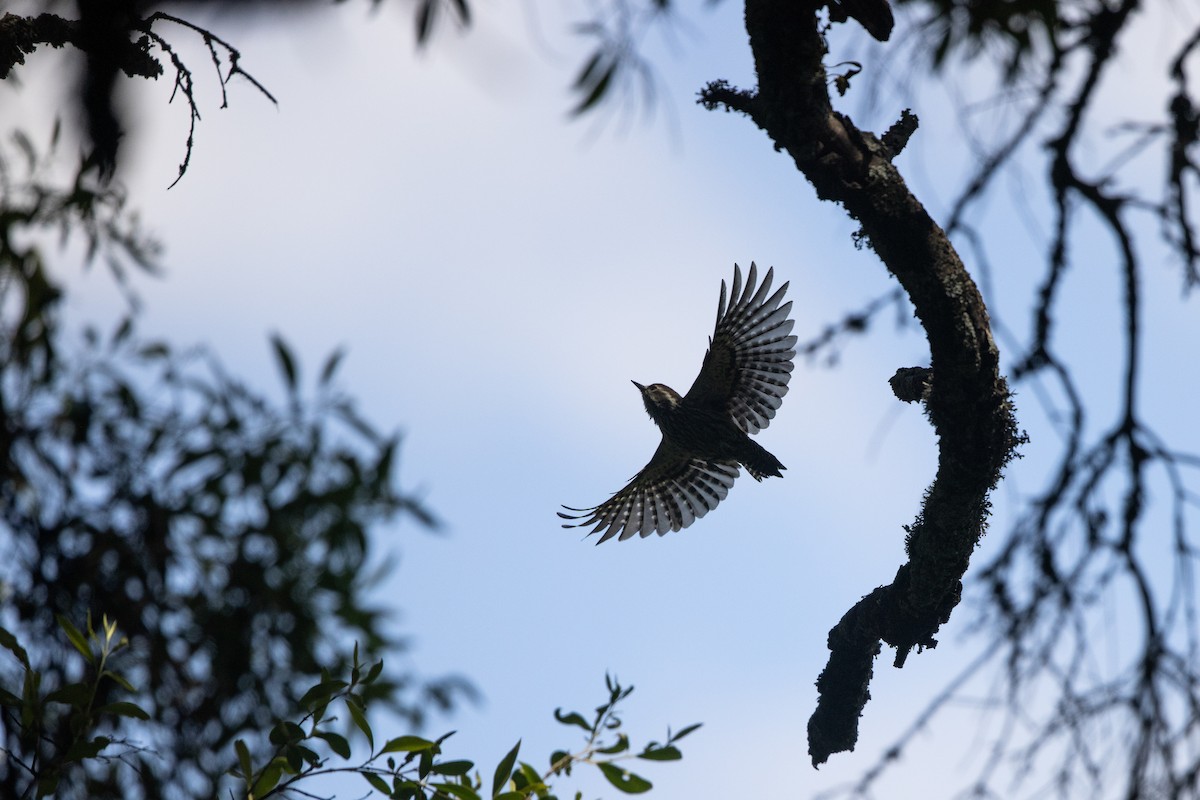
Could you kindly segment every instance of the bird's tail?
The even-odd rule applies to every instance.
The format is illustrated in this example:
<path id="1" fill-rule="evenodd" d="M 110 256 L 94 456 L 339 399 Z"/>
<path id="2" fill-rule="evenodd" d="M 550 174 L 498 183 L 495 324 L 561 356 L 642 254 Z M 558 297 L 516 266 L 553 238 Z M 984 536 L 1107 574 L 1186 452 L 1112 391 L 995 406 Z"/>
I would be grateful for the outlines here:
<path id="1" fill-rule="evenodd" d="M 739 458 L 741 464 L 751 476 L 760 481 L 765 477 L 782 477 L 781 471 L 786 468 L 774 455 L 752 440 L 747 438 L 744 449 Z"/>

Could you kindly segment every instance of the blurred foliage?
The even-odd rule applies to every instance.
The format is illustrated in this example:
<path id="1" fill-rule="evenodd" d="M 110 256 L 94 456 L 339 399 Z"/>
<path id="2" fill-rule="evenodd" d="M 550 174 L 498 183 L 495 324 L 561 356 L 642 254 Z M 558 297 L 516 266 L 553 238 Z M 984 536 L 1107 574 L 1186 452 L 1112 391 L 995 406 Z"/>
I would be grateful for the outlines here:
<path id="1" fill-rule="evenodd" d="M 925 37 L 925 42 L 932 65 L 937 69 L 945 68 L 955 56 L 971 59 L 983 55 L 1002 66 L 1006 78 L 1012 80 L 1028 68 L 1034 58 L 1047 56 L 1052 49 L 1051 44 L 1073 27 L 1069 23 L 1073 7 L 1085 5 L 1079 0 L 895 0 L 896 4 L 918 7 L 926 11 L 917 24 Z"/>
<path id="2" fill-rule="evenodd" d="M 191 162 L 197 124 L 201 118 L 193 68 L 181 54 L 181 37 L 197 37 L 206 49 L 220 89 L 221 108 L 229 107 L 229 87 L 236 77 L 272 102 L 277 100 L 241 63 L 241 53 L 234 45 L 211 30 L 161 8 L 186 9 L 198 2 L 166 3 L 159 0 L 77 0 L 73 2 L 50 1 L 23 5 L 29 16 L 6 12 L 0 19 L 0 81 L 17 74 L 27 55 L 47 46 L 58 48 L 69 46 L 81 54 L 73 110 L 83 122 L 91 144 L 86 157 L 104 179 L 111 179 L 119 159 L 119 149 L 127 127 L 135 123 L 114 94 L 122 77 L 152 79 L 168 74 L 174 86 L 172 98 L 180 97 L 189 114 L 189 130 L 175 183 L 183 177 Z M 426 46 L 447 18 L 463 29 L 472 23 L 469 0 L 411 0 L 417 46 Z M 210 12 L 218 9 L 226 14 L 255 15 L 263 11 L 300 13 L 320 5 L 319 0 L 204 0 Z M 385 0 L 370 0 L 375 7 Z M 42 13 L 31 13 L 41 5 Z"/>
<path id="3" fill-rule="evenodd" d="M 367 712 L 379 693 L 372 688 L 383 676 L 383 660 L 364 665 L 355 646 L 345 678 L 326 672 L 291 704 L 289 718 L 279 719 L 270 729 L 266 751 L 257 755 L 243 737 L 236 740 L 226 762 L 224 787 L 211 795 L 258 800 L 273 797 L 319 797 L 302 784 L 317 776 L 355 772 L 377 793 L 398 800 L 524 800 L 528 798 L 555 800 L 551 783 L 580 764 L 595 765 L 610 784 L 626 794 L 649 792 L 653 784 L 617 763 L 630 760 L 673 761 L 683 758 L 677 744 L 701 725 L 690 725 L 634 753 L 616 709 L 634 690 L 606 675 L 607 701 L 598 706 L 591 722 L 577 712 L 554 714 L 561 724 L 581 727 L 588 736 L 580 749 L 554 751 L 544 772 L 518 759 L 522 742 L 518 741 L 491 772 L 487 785 L 473 761 L 444 758 L 443 744 L 454 732 L 433 740 L 410 734 L 377 741 Z M 114 733 L 125 719 L 149 722 L 150 714 L 136 701 L 140 694 L 115 664 L 116 654 L 129 646 L 128 638 L 118 635 L 118 626 L 104 615 L 99 632 L 88 615 L 83 631 L 61 615 L 58 620 L 62 635 L 85 663 L 78 679 L 46 693 L 43 688 L 44 673 L 32 666 L 28 653 L 12 632 L 0 626 L 0 646 L 17 660 L 20 670 L 0 674 L 11 677 L 11 689 L 0 681 L 0 704 L 25 746 L 25 752 L 6 751 L 20 780 L 12 797 L 58 797 L 61 778 L 73 765 L 104 766 L 130 762 L 144 748 Z M 357 733 L 367 740 L 368 754 L 356 761 Z M 92 785 L 93 796 L 110 796 L 108 787 Z M 64 738 L 52 739 L 47 732 L 66 730 Z M 112 693 L 133 699 L 100 700 Z M 344 722 L 335 713 L 339 709 L 347 714 Z"/>
<path id="4" fill-rule="evenodd" d="M 384 611 L 368 603 L 369 526 L 405 513 L 427 529 L 437 524 L 428 510 L 395 487 L 396 438 L 378 433 L 333 385 L 340 354 L 327 360 L 312 391 L 303 389 L 296 360 L 282 339 L 273 340 L 287 401 L 276 404 L 229 375 L 202 348 L 180 354 L 165 343 L 140 340 L 133 311 L 108 335 L 87 328 L 79 345 L 63 346 L 62 287 L 46 264 L 55 239 L 90 263 L 101 258 L 121 281 L 134 269 L 153 269 L 158 247 L 141 233 L 118 188 L 99 179 L 97 168 L 87 165 L 60 187 L 27 139 L 18 135 L 16 150 L 2 153 L 3 206 L 0 210 L 0 496 L 0 622 L 28 644 L 44 686 L 62 688 L 78 678 L 57 638 L 57 616 L 76 620 L 103 609 L 126 634 L 140 662 L 130 675 L 149 720 L 114 719 L 112 736 L 144 744 L 122 758 L 137 770 L 67 769 L 59 777 L 58 797 L 164 796 L 163 781 L 170 777 L 173 797 L 209 797 L 235 737 L 245 737 L 252 754 L 269 750 L 267 732 L 322 670 L 347 671 L 353 661 L 349 641 L 358 640 L 369 657 L 404 648 L 387 630 Z M 74 733 L 64 719 L 50 719 L 39 737 L 26 737 L 22 722 L 7 707 L 0 719 L 0 796 L 20 798 L 24 779 L 15 761 L 39 762 L 40 747 L 62 751 Z M 377 702 L 417 723 L 430 705 L 446 708 L 471 687 L 455 677 L 423 682 L 408 673 L 387 672 L 364 689 Z M 10 664 L 0 666 L 0 680 L 11 684 Z M 96 689 L 102 705 L 112 685 Z"/>

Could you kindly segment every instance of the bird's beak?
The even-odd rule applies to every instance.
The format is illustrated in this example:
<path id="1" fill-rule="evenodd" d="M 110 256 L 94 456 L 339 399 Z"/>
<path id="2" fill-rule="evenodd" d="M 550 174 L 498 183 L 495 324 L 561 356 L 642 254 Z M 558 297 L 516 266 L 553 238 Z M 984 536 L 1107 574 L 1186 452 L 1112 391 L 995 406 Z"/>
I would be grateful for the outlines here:
<path id="1" fill-rule="evenodd" d="M 635 381 L 630 381 L 640 390 L 638 391 L 644 392 L 646 388 L 645 386 Z"/>

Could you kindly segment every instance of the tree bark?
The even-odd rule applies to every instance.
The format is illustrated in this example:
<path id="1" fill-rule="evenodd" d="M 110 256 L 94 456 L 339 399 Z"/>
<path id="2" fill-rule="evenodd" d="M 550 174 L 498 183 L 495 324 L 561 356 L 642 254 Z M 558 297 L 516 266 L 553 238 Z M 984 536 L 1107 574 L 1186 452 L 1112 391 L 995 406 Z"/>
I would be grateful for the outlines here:
<path id="1" fill-rule="evenodd" d="M 712 83 L 701 94 L 701 102 L 711 109 L 720 106 L 748 114 L 771 138 L 777 149 L 788 153 L 822 199 L 839 202 L 861 226 L 858 236 L 874 250 L 907 294 L 930 342 L 932 376 L 925 407 L 938 439 L 938 470 L 916 521 L 905 529 L 908 558 L 891 584 L 875 589 L 845 614 L 829 635 L 830 660 L 818 680 L 819 703 L 809 723 L 809 753 L 817 766 L 833 753 L 853 749 L 872 671 L 882 641 L 896 648 L 895 666 L 902 667 L 910 650 L 936 647 L 935 634 L 961 599 L 962 578 L 986 525 L 990 493 L 1019 441 L 1007 384 L 999 369 L 999 356 L 982 296 L 942 228 L 930 217 L 892 162 L 916 128 L 916 119 L 906 111 L 882 138 L 856 128 L 850 118 L 833 109 L 823 62 L 828 50 L 821 31 L 820 0 L 746 0 L 746 24 L 757 69 L 758 87 L 754 92 L 735 90 L 723 82 Z"/>

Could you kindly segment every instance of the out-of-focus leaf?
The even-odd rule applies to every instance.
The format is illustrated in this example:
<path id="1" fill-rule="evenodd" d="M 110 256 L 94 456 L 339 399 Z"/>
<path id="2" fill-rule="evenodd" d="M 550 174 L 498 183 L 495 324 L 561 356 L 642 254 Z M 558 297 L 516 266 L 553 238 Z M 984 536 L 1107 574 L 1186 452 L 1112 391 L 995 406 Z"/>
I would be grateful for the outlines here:
<path id="1" fill-rule="evenodd" d="M 272 334 L 270 340 L 286 385 L 289 391 L 294 392 L 298 389 L 298 375 L 294 357 L 290 349 L 281 337 L 277 334 Z"/>
<path id="2" fill-rule="evenodd" d="M 307 710 L 311 710 L 317 705 L 327 701 L 335 694 L 349 685 L 344 681 L 331 679 L 320 682 L 309 689 L 300 699 L 299 705 Z"/>
<path id="3" fill-rule="evenodd" d="M 323 739 L 337 755 L 344 759 L 350 758 L 351 750 L 349 743 L 344 737 L 337 733 L 329 731 L 315 731 L 314 736 Z"/>
<path id="4" fill-rule="evenodd" d="M 129 702 L 120 701 L 101 706 L 95 710 L 96 715 L 110 714 L 144 720 L 152 719 L 149 714 L 136 704 Z"/>
<path id="5" fill-rule="evenodd" d="M 251 759 L 248 747 L 243 739 L 238 739 L 235 743 L 235 750 L 237 755 L 243 778 L 248 784 L 253 774 Z"/>
<path id="6" fill-rule="evenodd" d="M 73 706 L 79 708 L 86 706 L 91 696 L 91 691 L 88 685 L 81 683 L 72 683 L 55 690 L 46 696 L 46 702 L 50 702 Z"/>
<path id="7" fill-rule="evenodd" d="M 561 708 L 557 708 L 554 713 L 555 719 L 560 723 L 567 725 L 575 725 L 590 733 L 593 729 L 583 716 L 577 712 L 563 713 Z"/>
<path id="8" fill-rule="evenodd" d="M 671 742 L 676 742 L 687 736 L 701 727 L 703 723 L 695 723 L 685 727 L 676 733 L 670 735 L 668 741 Z"/>
<path id="9" fill-rule="evenodd" d="M 618 61 L 610 61 L 605 68 L 598 79 L 594 82 L 587 93 L 571 111 L 572 116 L 579 116 L 593 107 L 604 97 L 608 90 L 613 77 L 619 65 Z"/>
<path id="10" fill-rule="evenodd" d="M 375 790 L 380 792 L 386 797 L 392 796 L 392 790 L 391 786 L 379 776 L 370 772 L 363 771 L 359 773 L 364 779 L 368 781 Z"/>
<path id="11" fill-rule="evenodd" d="M 418 45 L 425 45 L 432 31 L 440 5 L 440 0 L 423 0 L 417 11 L 416 22 L 416 35 Z"/>
<path id="12" fill-rule="evenodd" d="M 64 632 L 73 646 L 86 658 L 89 663 L 94 663 L 95 657 L 89 644 L 85 636 L 65 617 L 61 615 L 55 615 L 60 627 Z"/>
<path id="13" fill-rule="evenodd" d="M 623 733 L 618 735 L 617 741 L 611 746 L 603 748 L 598 748 L 595 752 L 606 755 L 613 755 L 624 751 L 629 748 L 629 738 Z"/>
<path id="14" fill-rule="evenodd" d="M 431 770 L 432 773 L 452 776 L 467 775 L 474 766 L 473 762 L 469 760 L 453 760 L 435 764 Z"/>
<path id="15" fill-rule="evenodd" d="M 345 697 L 345 705 L 350 715 L 353 722 L 366 737 L 370 748 L 374 750 L 373 737 L 373 733 L 362 709 L 356 700 L 351 696 Z"/>
<path id="16" fill-rule="evenodd" d="M 90 740 L 78 740 L 73 744 L 64 757 L 64 761 L 71 762 L 94 758 L 100 754 L 110 743 L 110 738 L 102 736 L 98 736 Z"/>
<path id="17" fill-rule="evenodd" d="M 624 793 L 631 794 L 643 793 L 652 789 L 652 784 L 639 776 L 610 763 L 603 762 L 596 764 L 606 779 L 615 787 Z"/>
<path id="18" fill-rule="evenodd" d="M 345 355 L 345 348 L 337 348 L 327 359 L 322 368 L 319 378 L 319 384 L 323 386 L 328 385 L 332 379 L 336 371 Z"/>
<path id="19" fill-rule="evenodd" d="M 26 669 L 30 669 L 30 665 L 27 654 L 23 647 L 19 644 L 14 634 L 0 626 L 0 645 L 14 654 L 14 655 Z"/>
<path id="20" fill-rule="evenodd" d="M 406 752 L 419 752 L 431 749 L 435 746 L 432 741 L 413 735 L 406 735 L 391 739 L 381 748 L 381 753 Z"/>
<path id="21" fill-rule="evenodd" d="M 496 767 L 493 778 L 492 792 L 493 796 L 497 795 L 505 785 L 506 786 L 510 779 L 520 748 L 521 742 L 520 739 Z"/>
<path id="22" fill-rule="evenodd" d="M 452 797 L 458 800 L 481 800 L 480 795 L 473 789 L 467 786 L 460 784 L 445 782 L 429 784 L 440 794 L 434 796 L 439 798 L 444 797 Z"/>
<path id="23" fill-rule="evenodd" d="M 668 745 L 669 746 L 659 747 L 652 749 L 648 748 L 642 752 L 638 754 L 638 758 L 649 760 L 662 761 L 678 760 L 682 758 L 682 753 L 678 748 Z"/>
<path id="24" fill-rule="evenodd" d="M 276 787 L 279 781 L 283 771 L 283 764 L 278 758 L 264 769 L 262 773 L 255 782 L 252 792 L 254 798 L 262 797 Z"/>

